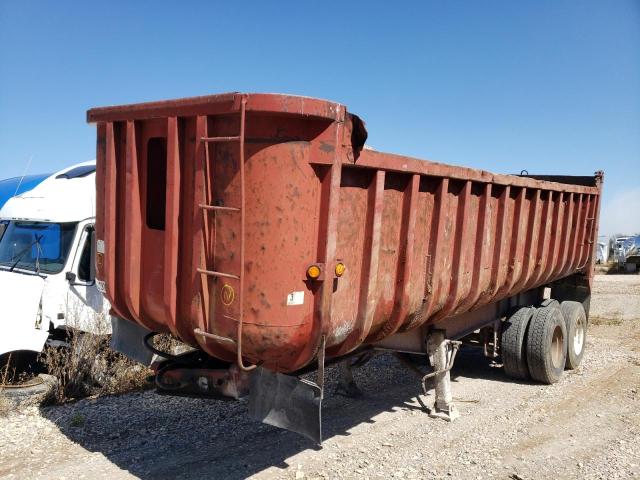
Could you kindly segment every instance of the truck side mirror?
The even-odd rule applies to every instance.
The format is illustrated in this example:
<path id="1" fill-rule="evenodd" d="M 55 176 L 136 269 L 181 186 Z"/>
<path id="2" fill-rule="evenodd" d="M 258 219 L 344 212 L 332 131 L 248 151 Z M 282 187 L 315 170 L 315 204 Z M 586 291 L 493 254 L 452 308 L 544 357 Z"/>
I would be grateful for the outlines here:
<path id="1" fill-rule="evenodd" d="M 70 271 L 67 271 L 65 275 L 66 280 L 70 282 L 68 283 L 74 284 L 76 280 L 76 274 Z"/>

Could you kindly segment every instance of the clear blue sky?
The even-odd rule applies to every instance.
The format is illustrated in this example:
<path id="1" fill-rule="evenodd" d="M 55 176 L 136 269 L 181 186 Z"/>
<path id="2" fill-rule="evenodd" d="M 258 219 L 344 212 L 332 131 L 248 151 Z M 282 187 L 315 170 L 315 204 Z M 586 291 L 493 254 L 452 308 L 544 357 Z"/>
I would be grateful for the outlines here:
<path id="1" fill-rule="evenodd" d="M 159 1 L 49 2 L 3 0 L 0 4 L 0 179 L 21 174 L 32 157 L 28 173 L 47 172 L 95 157 L 95 129 L 85 123 L 85 111 L 90 107 L 232 91 L 282 92 L 320 97 L 342 102 L 367 122 L 370 144 L 376 149 L 501 172 L 589 174 L 600 168 L 606 171 L 604 230 L 624 229 L 640 230 L 640 190 L 638 180 L 640 161 L 640 1 L 540 1 L 334 2 L 163 2 Z M 631 202 L 637 205 L 629 221 L 629 210 L 611 225 L 618 207 Z"/>

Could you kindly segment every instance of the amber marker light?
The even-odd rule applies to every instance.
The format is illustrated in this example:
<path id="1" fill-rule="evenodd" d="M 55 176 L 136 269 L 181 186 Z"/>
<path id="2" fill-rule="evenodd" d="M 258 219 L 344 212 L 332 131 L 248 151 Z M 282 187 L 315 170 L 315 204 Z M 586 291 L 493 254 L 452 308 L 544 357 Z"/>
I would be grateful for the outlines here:
<path id="1" fill-rule="evenodd" d="M 337 277 L 341 277 L 344 273 L 346 269 L 346 266 L 342 263 L 340 262 L 336 264 L 335 269 L 335 273 Z"/>
<path id="2" fill-rule="evenodd" d="M 321 274 L 321 270 L 319 266 L 317 265 L 312 265 L 308 267 L 307 272 L 307 276 L 312 279 L 317 279 L 319 278 Z"/>

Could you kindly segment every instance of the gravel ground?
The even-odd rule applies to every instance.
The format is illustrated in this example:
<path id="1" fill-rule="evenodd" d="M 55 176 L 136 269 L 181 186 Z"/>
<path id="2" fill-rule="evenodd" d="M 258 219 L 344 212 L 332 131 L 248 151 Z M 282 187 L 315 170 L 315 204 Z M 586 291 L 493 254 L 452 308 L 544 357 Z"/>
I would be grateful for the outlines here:
<path id="1" fill-rule="evenodd" d="M 640 276 L 636 275 L 597 275 L 592 294 L 594 299 L 591 306 L 590 317 L 593 319 L 622 320 L 627 321 L 640 320 Z"/>
<path id="2" fill-rule="evenodd" d="M 108 478 L 113 480 L 128 478 L 281 478 L 285 479 L 324 478 L 434 478 L 505 479 L 574 478 L 587 479 L 640 478 L 640 275 L 596 276 L 592 307 L 593 319 L 582 366 L 565 374 L 558 384 L 547 386 L 507 380 L 501 369 L 491 365 L 474 352 L 461 352 L 453 371 L 453 389 L 462 417 L 454 423 L 431 419 L 420 410 L 414 396 L 418 390 L 418 379 L 389 355 L 380 356 L 356 372 L 356 379 L 366 395 L 355 400 L 328 394 L 323 406 L 325 443 L 320 450 L 302 437 L 248 420 L 246 403 L 164 397 L 150 391 L 86 400 L 59 407 L 29 407 L 0 420 L 0 478 Z M 333 388 L 335 372 L 329 371 L 328 390 Z"/>

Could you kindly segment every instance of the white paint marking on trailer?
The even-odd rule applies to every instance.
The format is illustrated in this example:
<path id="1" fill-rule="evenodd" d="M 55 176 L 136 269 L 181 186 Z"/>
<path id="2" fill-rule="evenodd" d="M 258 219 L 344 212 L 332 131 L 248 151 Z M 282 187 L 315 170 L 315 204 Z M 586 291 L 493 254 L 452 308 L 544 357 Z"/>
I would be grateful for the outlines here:
<path id="1" fill-rule="evenodd" d="M 304 291 L 295 291 L 288 294 L 287 299 L 287 306 L 301 305 L 304 304 Z"/>

